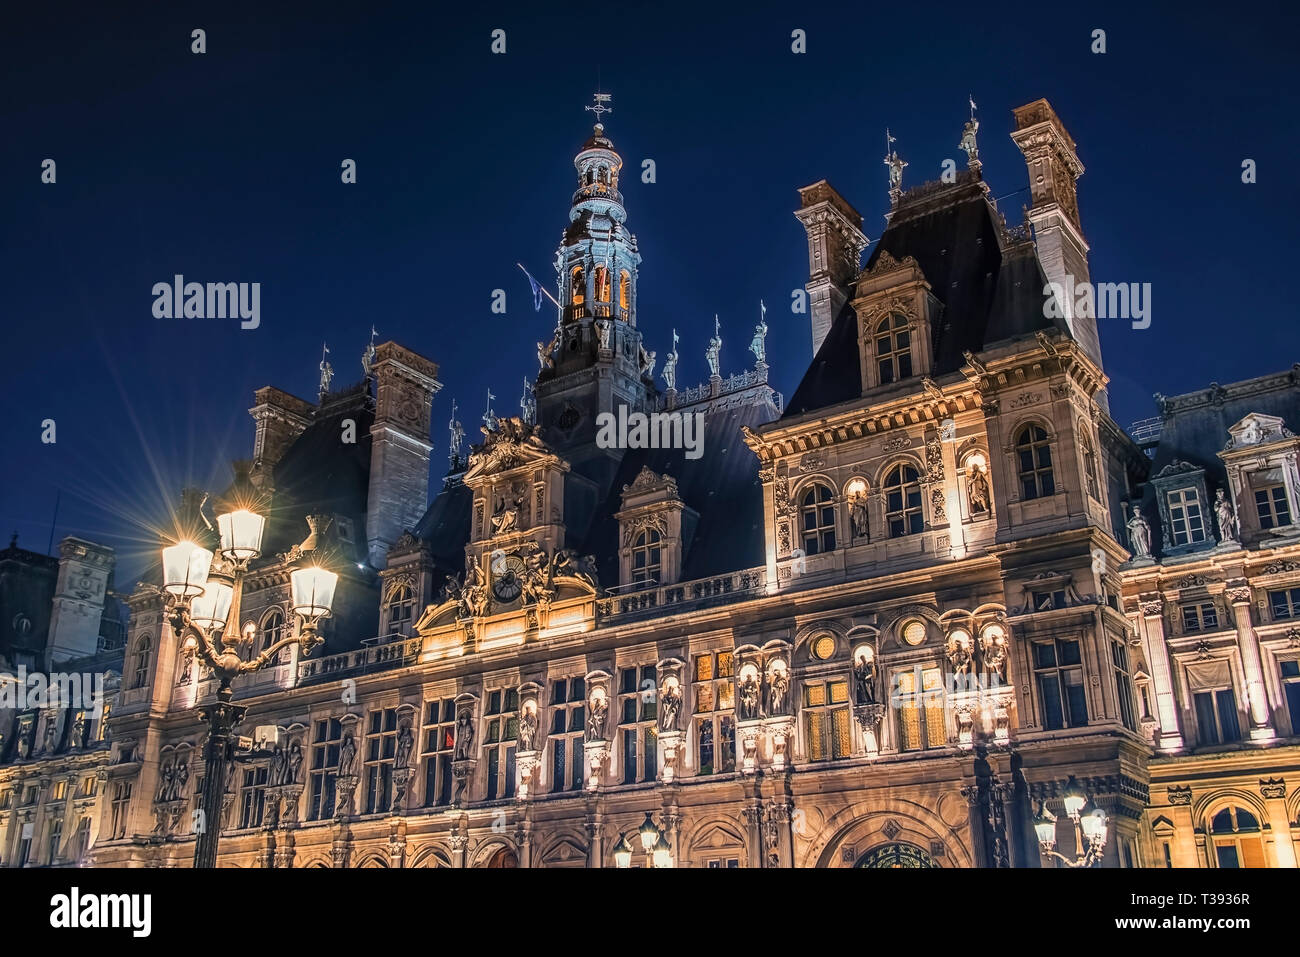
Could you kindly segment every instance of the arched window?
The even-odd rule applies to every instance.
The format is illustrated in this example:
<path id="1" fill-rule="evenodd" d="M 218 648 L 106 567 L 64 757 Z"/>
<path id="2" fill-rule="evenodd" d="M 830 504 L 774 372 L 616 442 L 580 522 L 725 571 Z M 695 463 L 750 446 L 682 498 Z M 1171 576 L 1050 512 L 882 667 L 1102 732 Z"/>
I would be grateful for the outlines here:
<path id="1" fill-rule="evenodd" d="M 1254 814 L 1240 807 L 1230 806 L 1218 812 L 1212 820 L 1210 829 L 1217 863 L 1220 868 L 1244 868 L 1265 867 L 1261 828 Z"/>
<path id="2" fill-rule="evenodd" d="M 805 555 L 809 556 L 834 550 L 836 545 L 835 532 L 835 512 L 832 492 L 827 486 L 817 483 L 808 488 L 801 498 L 801 533 Z"/>
<path id="3" fill-rule="evenodd" d="M 891 469 L 885 481 L 886 511 L 886 521 L 890 537 L 895 538 L 923 532 L 924 520 L 918 470 L 906 465 L 900 464 Z"/>
<path id="4" fill-rule="evenodd" d="M 619 293 L 619 305 L 622 310 L 630 310 L 630 275 L 626 270 L 620 272 Z"/>
<path id="5" fill-rule="evenodd" d="M 284 614 L 279 608 L 273 608 L 262 619 L 260 630 L 260 651 L 265 651 L 284 637 Z"/>
<path id="6" fill-rule="evenodd" d="M 570 300 L 573 305 L 581 305 L 585 300 L 585 277 L 583 269 L 580 265 L 572 269 L 571 278 L 571 285 Z"/>
<path id="7" fill-rule="evenodd" d="M 875 346 L 879 384 L 891 383 L 912 376 L 912 360 L 910 350 L 910 332 L 906 317 L 894 313 L 882 320 L 876 328 L 875 337 Z"/>
<path id="8" fill-rule="evenodd" d="M 646 529 L 640 533 L 633 544 L 632 553 L 632 581 L 637 584 L 648 585 L 658 583 L 662 568 L 661 534 L 655 529 Z"/>
<path id="9" fill-rule="evenodd" d="M 609 303 L 611 294 L 609 271 L 603 264 L 595 266 L 594 283 L 595 298 L 597 302 Z"/>
<path id="10" fill-rule="evenodd" d="M 131 685 L 132 690 L 145 687 L 148 682 L 152 653 L 152 637 L 146 634 L 140 637 L 135 648 L 135 665 Z"/>
<path id="11" fill-rule="evenodd" d="M 1022 498 L 1028 500 L 1055 494 L 1050 445 L 1046 431 L 1037 425 L 1030 424 L 1023 427 L 1017 434 L 1015 441 Z"/>
<path id="12" fill-rule="evenodd" d="M 402 584 L 395 587 L 390 594 L 388 606 L 388 612 L 389 632 L 405 635 L 409 634 L 413 616 L 414 600 L 413 592 L 409 585 Z"/>

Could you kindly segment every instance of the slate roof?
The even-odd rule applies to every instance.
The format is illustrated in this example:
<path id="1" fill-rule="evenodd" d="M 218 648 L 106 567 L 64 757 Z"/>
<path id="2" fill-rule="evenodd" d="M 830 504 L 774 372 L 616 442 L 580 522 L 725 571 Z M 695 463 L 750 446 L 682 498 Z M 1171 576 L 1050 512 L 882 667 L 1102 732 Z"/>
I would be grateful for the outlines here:
<path id="1" fill-rule="evenodd" d="M 1042 290 L 1047 281 L 1036 255 L 1027 244 L 1003 247 L 1001 226 L 979 180 L 969 176 L 953 184 L 926 184 L 904 195 L 866 265 L 866 271 L 874 267 L 885 249 L 896 261 L 913 256 L 943 308 L 935 334 L 933 378 L 956 370 L 964 364 L 963 350 L 978 353 L 992 344 L 1053 328 L 1069 334 L 1065 320 L 1044 317 Z M 787 404 L 783 418 L 794 417 L 861 397 L 862 387 L 857 339 L 857 316 L 848 302 L 835 319 L 812 364 Z"/>

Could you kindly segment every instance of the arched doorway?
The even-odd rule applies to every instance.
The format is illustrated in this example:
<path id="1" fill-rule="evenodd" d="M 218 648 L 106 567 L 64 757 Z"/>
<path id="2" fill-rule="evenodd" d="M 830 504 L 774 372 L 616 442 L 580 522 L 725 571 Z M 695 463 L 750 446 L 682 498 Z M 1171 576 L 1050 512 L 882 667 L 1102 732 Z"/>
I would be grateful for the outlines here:
<path id="1" fill-rule="evenodd" d="M 496 851 L 484 866 L 487 868 L 518 868 L 518 857 L 508 848 L 502 847 Z"/>
<path id="2" fill-rule="evenodd" d="M 919 847 L 909 843 L 896 842 L 877 846 L 871 849 L 858 858 L 854 866 L 858 868 L 933 868 L 937 867 L 930 855 Z"/>

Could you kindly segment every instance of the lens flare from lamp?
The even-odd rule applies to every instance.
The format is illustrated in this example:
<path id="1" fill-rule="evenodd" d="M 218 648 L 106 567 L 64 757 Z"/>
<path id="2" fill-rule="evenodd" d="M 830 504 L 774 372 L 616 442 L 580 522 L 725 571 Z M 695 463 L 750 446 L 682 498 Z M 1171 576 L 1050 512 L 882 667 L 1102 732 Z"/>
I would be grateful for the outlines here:
<path id="1" fill-rule="evenodd" d="M 226 623 L 233 596 L 233 587 L 228 583 L 218 580 L 210 580 L 205 584 L 203 592 L 192 600 L 190 615 L 192 621 L 201 628 L 210 629 L 222 627 Z"/>
<path id="2" fill-rule="evenodd" d="M 264 517 L 248 509 L 238 509 L 217 516 L 223 554 L 236 561 L 244 561 L 257 557 L 260 553 L 265 523 Z"/>
<path id="3" fill-rule="evenodd" d="M 296 569 L 291 573 L 291 583 L 294 612 L 309 620 L 313 620 L 328 616 L 332 609 L 338 577 L 337 573 L 315 566 Z"/>
<path id="4" fill-rule="evenodd" d="M 164 589 L 179 598 L 190 598 L 203 592 L 212 562 L 213 553 L 189 541 L 183 541 L 162 550 L 164 578 Z"/>

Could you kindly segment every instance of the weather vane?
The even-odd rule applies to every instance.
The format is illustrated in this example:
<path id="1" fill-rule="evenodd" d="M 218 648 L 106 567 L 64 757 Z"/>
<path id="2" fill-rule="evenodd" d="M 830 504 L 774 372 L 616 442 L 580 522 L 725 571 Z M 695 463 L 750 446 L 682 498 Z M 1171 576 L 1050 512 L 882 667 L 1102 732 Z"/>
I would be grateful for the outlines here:
<path id="1" fill-rule="evenodd" d="M 594 112 L 597 117 L 597 122 L 601 123 L 601 117 L 603 113 L 613 113 L 612 107 L 605 105 L 612 100 L 612 94 L 594 93 L 595 105 L 589 105 L 585 107 L 586 110 Z"/>

